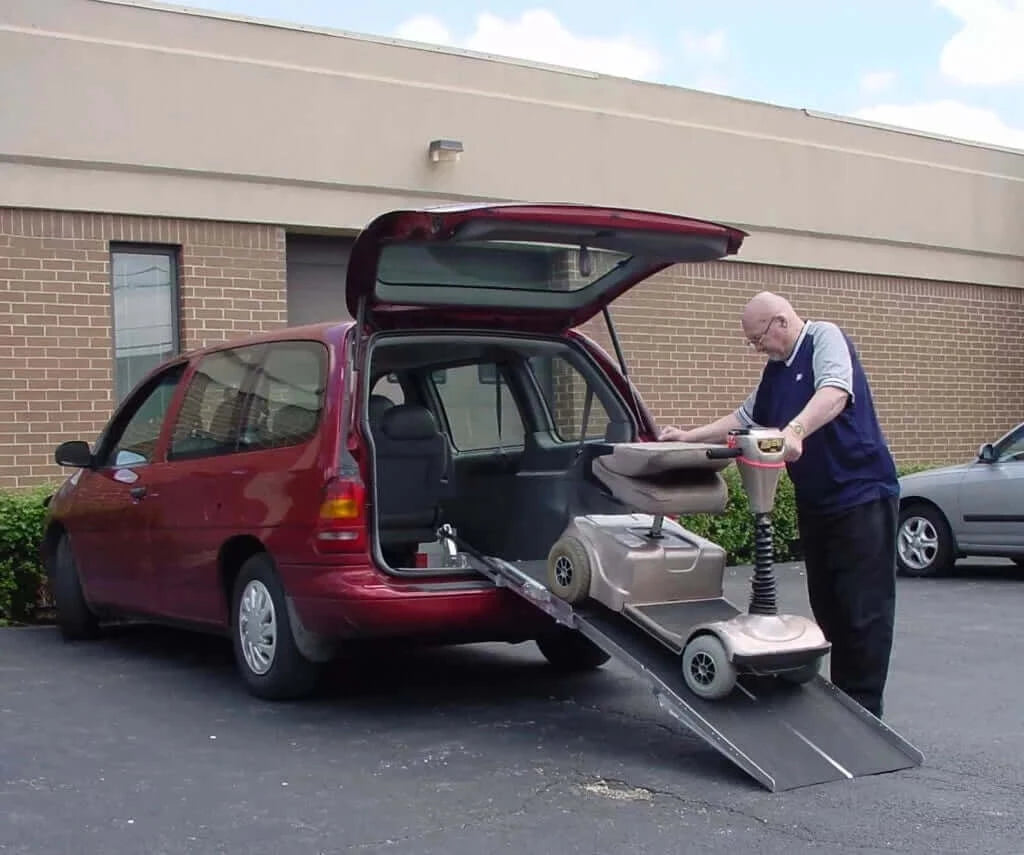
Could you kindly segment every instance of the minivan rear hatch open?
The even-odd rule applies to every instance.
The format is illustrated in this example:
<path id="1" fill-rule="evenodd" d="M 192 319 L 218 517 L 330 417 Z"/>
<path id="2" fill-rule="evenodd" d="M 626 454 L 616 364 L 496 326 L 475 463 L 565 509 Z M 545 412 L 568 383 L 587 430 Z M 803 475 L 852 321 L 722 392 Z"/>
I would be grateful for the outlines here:
<path id="1" fill-rule="evenodd" d="M 568 204 L 515 204 L 509 203 L 392 211 L 375 219 L 358 236 L 350 253 L 345 299 L 350 313 L 377 329 L 475 326 L 557 333 L 586 322 L 624 292 L 671 264 L 706 262 L 737 253 L 747 233 L 728 226 L 670 214 Z"/>

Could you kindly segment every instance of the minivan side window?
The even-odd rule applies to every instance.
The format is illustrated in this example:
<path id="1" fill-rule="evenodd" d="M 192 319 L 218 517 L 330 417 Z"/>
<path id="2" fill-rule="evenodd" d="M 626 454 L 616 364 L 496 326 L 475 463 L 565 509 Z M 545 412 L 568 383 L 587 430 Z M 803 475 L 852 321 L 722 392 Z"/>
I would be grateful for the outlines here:
<path id="1" fill-rule="evenodd" d="M 307 441 L 315 434 L 324 405 L 328 368 L 328 353 L 324 344 L 312 341 L 287 341 L 267 345 L 263 362 L 256 370 L 256 377 L 241 434 L 242 450 L 254 450 L 291 446 Z"/>
<path id="2" fill-rule="evenodd" d="M 262 345 L 250 345 L 211 353 L 201 359 L 189 383 L 173 431 L 168 454 L 168 460 L 190 459 L 232 453 L 238 449 L 238 426 L 243 401 L 242 390 L 254 365 L 258 363 L 262 350 Z"/>
<path id="3" fill-rule="evenodd" d="M 100 466 L 128 467 L 146 464 L 151 461 L 171 402 L 186 366 L 182 363 L 171 367 L 137 390 L 127 402 L 119 420 L 123 427 L 114 424 L 110 433 L 100 441 Z"/>
<path id="4" fill-rule="evenodd" d="M 448 367 L 442 383 L 434 376 L 432 383 L 445 412 L 454 445 L 458 451 L 475 451 L 494 448 L 520 449 L 524 447 L 525 427 L 519 410 L 500 369 L 493 363 Z"/>
<path id="5" fill-rule="evenodd" d="M 555 434 L 558 439 L 565 442 L 578 442 L 585 426 L 585 439 L 604 438 L 610 419 L 608 413 L 595 391 L 591 396 L 588 411 L 587 394 L 590 385 L 584 375 L 564 357 L 532 357 L 529 362 L 551 417 Z"/>

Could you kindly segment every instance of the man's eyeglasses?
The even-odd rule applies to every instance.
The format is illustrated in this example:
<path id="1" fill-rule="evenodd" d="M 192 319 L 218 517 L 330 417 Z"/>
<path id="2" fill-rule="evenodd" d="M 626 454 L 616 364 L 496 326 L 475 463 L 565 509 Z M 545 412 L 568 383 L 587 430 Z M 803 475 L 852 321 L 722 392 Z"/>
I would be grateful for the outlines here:
<path id="1" fill-rule="evenodd" d="M 750 349 L 758 349 L 769 331 L 772 325 L 778 318 L 777 314 L 771 318 L 761 333 L 753 339 L 747 339 L 745 343 Z"/>

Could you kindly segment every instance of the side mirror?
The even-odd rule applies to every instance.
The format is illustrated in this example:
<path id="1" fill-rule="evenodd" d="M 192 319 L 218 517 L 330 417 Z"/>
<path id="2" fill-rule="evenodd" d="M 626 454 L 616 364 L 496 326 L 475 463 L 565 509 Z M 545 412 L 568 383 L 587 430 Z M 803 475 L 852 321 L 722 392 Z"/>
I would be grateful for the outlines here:
<path id="1" fill-rule="evenodd" d="M 94 459 L 88 443 L 78 440 L 65 442 L 58 446 L 55 452 L 55 462 L 62 466 L 68 466 L 82 468 L 91 468 L 94 464 Z"/>
<path id="2" fill-rule="evenodd" d="M 998 459 L 993 444 L 987 443 L 980 447 L 978 454 L 979 461 L 987 463 L 993 463 Z"/>

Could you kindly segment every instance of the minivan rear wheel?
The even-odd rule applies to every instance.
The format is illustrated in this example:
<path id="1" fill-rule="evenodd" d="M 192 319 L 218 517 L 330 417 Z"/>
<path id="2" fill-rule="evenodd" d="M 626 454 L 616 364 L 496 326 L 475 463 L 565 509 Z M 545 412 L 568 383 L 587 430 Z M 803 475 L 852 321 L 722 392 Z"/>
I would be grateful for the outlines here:
<path id="1" fill-rule="evenodd" d="M 561 671 L 574 672 L 592 670 L 600 667 L 609 660 L 610 656 L 577 631 L 560 626 L 557 629 L 536 639 L 536 643 L 540 651 L 552 666 Z"/>
<path id="2" fill-rule="evenodd" d="M 305 696 L 313 690 L 322 667 L 303 656 L 295 642 L 283 587 L 270 557 L 265 552 L 252 556 L 244 562 L 233 587 L 232 632 L 236 664 L 249 691 L 257 697 L 273 700 L 290 699 Z"/>

